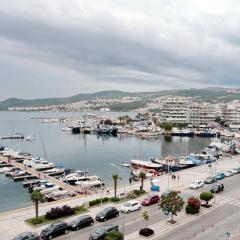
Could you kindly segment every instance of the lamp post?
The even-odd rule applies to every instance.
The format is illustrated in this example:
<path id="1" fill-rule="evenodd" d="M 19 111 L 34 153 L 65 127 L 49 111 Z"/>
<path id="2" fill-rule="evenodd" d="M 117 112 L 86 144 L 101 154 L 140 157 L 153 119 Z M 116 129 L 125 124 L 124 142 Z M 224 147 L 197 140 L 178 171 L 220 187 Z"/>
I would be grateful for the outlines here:
<path id="1" fill-rule="evenodd" d="M 123 240 L 124 240 L 125 230 L 125 212 L 123 212 L 122 215 L 122 224 L 123 236 Z M 125 171 L 126 170 L 124 170 L 113 163 L 112 162 L 111 166 L 114 167 L 119 170 L 125 175 L 125 176 L 127 180 L 127 175 Z M 125 203 L 126 192 L 125 185 L 125 180 L 124 183 L 124 195 L 123 206 Z"/>

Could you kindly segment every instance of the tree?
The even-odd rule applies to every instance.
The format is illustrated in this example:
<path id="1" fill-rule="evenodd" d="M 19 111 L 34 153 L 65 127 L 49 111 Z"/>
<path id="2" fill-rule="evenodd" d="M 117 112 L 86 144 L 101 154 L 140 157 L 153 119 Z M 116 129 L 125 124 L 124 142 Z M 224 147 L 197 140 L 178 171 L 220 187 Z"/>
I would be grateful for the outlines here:
<path id="1" fill-rule="evenodd" d="M 117 195 L 117 184 L 119 179 L 121 179 L 118 174 L 116 174 L 112 175 L 112 176 L 114 183 L 114 196 L 116 199 Z"/>
<path id="2" fill-rule="evenodd" d="M 206 201 L 206 206 L 209 206 L 208 202 L 213 198 L 213 193 L 209 192 L 202 192 L 200 195 L 200 199 L 204 201 Z"/>
<path id="3" fill-rule="evenodd" d="M 39 191 L 35 190 L 34 190 L 31 195 L 31 198 L 34 203 L 35 207 L 35 210 L 36 220 L 38 220 L 39 206 L 39 202 L 44 202 L 45 199 L 43 193 L 42 195 Z"/>
<path id="4" fill-rule="evenodd" d="M 173 124 L 169 122 L 165 122 L 161 124 L 161 126 L 164 130 L 169 131 L 171 131 L 173 126 Z"/>
<path id="5" fill-rule="evenodd" d="M 190 197 L 187 202 L 186 211 L 186 213 L 190 214 L 194 214 L 198 213 L 200 208 L 201 204 L 200 200 L 196 197 Z"/>
<path id="6" fill-rule="evenodd" d="M 171 221 L 174 222 L 173 219 L 174 214 L 176 216 L 177 216 L 177 212 L 180 212 L 183 208 L 184 204 L 184 200 L 183 199 L 179 194 L 177 191 L 172 191 L 167 194 L 162 196 L 161 202 L 160 203 L 160 207 L 163 211 L 167 211 L 167 212 L 171 213 Z"/>
<path id="7" fill-rule="evenodd" d="M 141 190 L 143 190 L 144 181 L 146 178 L 146 173 L 142 171 L 141 171 L 139 175 L 139 177 L 141 181 L 140 191 Z"/>
<path id="8" fill-rule="evenodd" d="M 103 240 L 123 240 L 124 238 L 123 234 L 120 232 L 115 230 L 111 232 L 105 237 L 105 239 Z"/>
<path id="9" fill-rule="evenodd" d="M 150 215 L 148 210 L 146 209 L 145 208 L 142 212 L 142 216 L 143 218 L 146 222 L 146 227 L 148 227 L 148 222 L 150 219 Z"/>

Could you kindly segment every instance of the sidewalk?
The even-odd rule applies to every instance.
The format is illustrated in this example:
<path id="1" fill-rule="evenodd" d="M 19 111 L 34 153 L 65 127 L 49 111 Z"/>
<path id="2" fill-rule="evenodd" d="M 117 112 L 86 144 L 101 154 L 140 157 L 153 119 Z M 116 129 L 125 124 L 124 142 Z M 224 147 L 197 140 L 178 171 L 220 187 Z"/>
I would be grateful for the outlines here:
<path id="1" fill-rule="evenodd" d="M 44 226 L 36 228 L 32 228 L 23 221 L 28 218 L 34 217 L 34 206 L 30 207 L 26 208 L 4 213 L 0 213 L 0 230 L 2 239 L 7 240 L 12 238 L 16 235 L 22 232 L 27 231 L 35 231 L 39 232 Z M 200 166 L 188 169 L 178 172 L 180 176 L 180 180 L 170 180 L 170 189 L 182 191 L 187 188 L 194 180 L 199 179 L 204 179 L 212 173 L 209 170 L 207 165 Z M 50 203 L 40 204 L 39 215 L 43 215 L 44 214 L 53 207 L 60 206 L 66 204 L 72 206 L 76 206 L 93 199 L 100 198 L 101 193 L 85 196 L 78 196 L 73 198 L 67 199 L 61 201 Z M 239 157 L 234 156 L 232 159 L 226 158 L 221 159 L 217 164 L 217 172 L 224 171 L 235 167 L 239 167 Z M 168 175 L 163 175 L 158 178 L 161 189 L 160 193 L 166 191 L 168 187 Z M 140 181 L 126 186 L 126 192 L 135 189 L 139 189 L 140 185 Z M 94 216 L 100 210 L 100 206 L 95 208 L 91 208 L 89 213 Z M 146 191 L 150 191 L 150 183 L 149 179 L 144 181 L 144 188 Z M 119 185 L 118 189 L 118 193 L 124 192 L 124 187 Z M 110 189 L 110 196 L 113 196 L 113 189 Z M 103 197 L 107 196 L 106 191 L 102 196 Z M 108 204 L 103 206 L 113 205 L 116 205 L 116 204 Z M 118 207 L 122 204 L 117 204 Z M 158 223 L 158 228 L 160 223 Z"/>

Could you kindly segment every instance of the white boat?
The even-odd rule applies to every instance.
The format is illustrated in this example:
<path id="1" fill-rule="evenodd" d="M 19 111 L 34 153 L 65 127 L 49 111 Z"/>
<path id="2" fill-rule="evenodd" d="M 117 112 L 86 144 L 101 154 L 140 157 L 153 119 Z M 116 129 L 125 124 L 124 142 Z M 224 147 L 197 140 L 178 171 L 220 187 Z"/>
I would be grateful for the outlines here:
<path id="1" fill-rule="evenodd" d="M 3 173 L 8 172 L 14 169 L 14 167 L 2 167 L 4 168 L 0 168 L 0 173 Z"/>
<path id="2" fill-rule="evenodd" d="M 104 184 L 102 180 L 97 176 L 89 176 L 85 177 L 80 178 L 82 179 L 77 179 L 79 180 L 75 182 L 76 185 L 80 185 L 82 187 L 94 187 L 103 186 Z"/>
<path id="3" fill-rule="evenodd" d="M 54 186 L 45 188 L 45 189 L 39 191 L 43 194 L 48 194 L 54 191 L 59 190 L 60 190 L 60 187 L 55 185 Z"/>
<path id="4" fill-rule="evenodd" d="M 30 135 L 25 138 L 26 140 L 27 141 L 31 141 L 36 139 L 34 135 Z"/>
<path id="5" fill-rule="evenodd" d="M 119 164 L 124 167 L 130 167 L 130 164 L 124 163 Z"/>
<path id="6" fill-rule="evenodd" d="M 72 184 L 70 183 L 74 183 L 83 177 L 87 177 L 87 172 L 85 171 L 79 170 L 75 172 L 67 175 L 63 178 L 63 181 Z"/>
<path id="7" fill-rule="evenodd" d="M 60 130 L 64 131 L 72 131 L 72 128 L 70 127 L 65 127 Z"/>
<path id="8" fill-rule="evenodd" d="M 42 161 L 39 163 L 35 163 L 33 166 L 34 169 L 39 170 L 49 169 L 54 167 L 54 163 L 50 163 L 46 161 Z"/>
<path id="9" fill-rule="evenodd" d="M 160 169 L 163 165 L 150 162 L 151 161 L 135 160 L 131 160 L 131 164 L 133 167 L 137 167 L 149 169 Z"/>

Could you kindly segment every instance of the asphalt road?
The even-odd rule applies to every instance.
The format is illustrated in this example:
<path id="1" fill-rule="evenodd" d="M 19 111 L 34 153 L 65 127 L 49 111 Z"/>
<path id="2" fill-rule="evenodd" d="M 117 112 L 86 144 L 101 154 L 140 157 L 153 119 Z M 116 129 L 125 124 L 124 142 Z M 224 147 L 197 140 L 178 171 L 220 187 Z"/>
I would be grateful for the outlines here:
<path id="1" fill-rule="evenodd" d="M 124 220 L 124 223 L 125 235 L 127 235 L 134 232 L 139 230 L 141 228 L 146 226 L 146 223 L 141 216 L 142 211 L 140 210 L 141 211 L 136 211 L 131 213 L 125 214 L 120 214 L 120 216 L 116 218 L 111 219 L 106 222 L 100 222 L 95 221 L 95 223 L 93 226 L 85 228 L 75 232 L 71 232 L 67 235 L 56 238 L 60 240 L 64 239 L 75 240 L 82 238 L 81 239 L 81 240 L 85 240 L 89 239 L 89 237 L 90 233 L 94 232 L 96 228 L 107 223 L 109 223 L 120 226 L 119 227 L 119 231 L 123 232 L 122 224 Z M 151 218 L 148 224 L 150 225 L 160 221 L 164 219 L 164 216 L 161 210 L 159 209 L 158 204 L 156 204 L 151 206 L 142 208 L 143 209 L 148 209 L 150 214 Z"/>
<path id="2" fill-rule="evenodd" d="M 203 240 L 209 239 L 218 240 L 226 238 L 216 238 L 220 235 L 224 237 L 224 235 L 227 230 L 222 227 L 220 231 L 215 232 L 214 229 L 221 224 L 228 226 L 227 222 L 229 222 L 233 216 L 238 220 L 236 223 L 240 221 L 240 207 L 232 205 L 224 205 L 216 209 L 210 213 L 206 215 L 201 217 L 197 217 L 195 221 L 185 225 L 178 230 L 174 231 L 170 233 L 167 236 L 160 238 L 166 240 L 173 240 L 205 239 Z M 142 211 L 138 211 L 127 214 L 122 214 L 118 217 L 107 221 L 107 223 L 118 225 L 121 232 L 123 232 L 122 224 L 124 220 L 125 235 L 138 231 L 141 228 L 146 226 L 146 222 L 142 219 L 141 214 Z M 218 183 L 223 183 L 225 187 L 223 193 L 217 193 L 222 195 L 236 200 L 240 200 L 240 189 L 238 189 L 239 184 L 240 180 L 240 173 L 231 177 L 226 178 L 223 180 L 218 181 Z M 71 232 L 67 235 L 62 236 L 55 239 L 61 240 L 65 239 L 74 240 L 78 239 L 85 240 L 89 239 L 89 235 L 98 227 L 106 223 L 98 223 L 100 222 L 95 222 L 93 226 L 85 228 L 75 232 Z M 150 217 L 149 225 L 156 223 L 164 219 L 164 216 L 157 204 L 152 206 L 142 208 L 146 208 L 149 210 L 151 218 Z M 185 201 L 189 197 L 194 195 L 197 196 L 203 191 L 207 191 L 211 188 L 211 184 L 207 185 L 204 185 L 204 187 L 196 190 L 186 189 L 181 194 Z M 211 238 L 207 235 L 208 237 L 206 238 L 205 232 L 210 232 Z M 228 227 L 228 231 L 232 231 L 232 233 L 234 228 Z"/>

